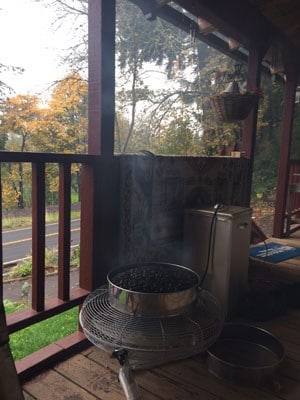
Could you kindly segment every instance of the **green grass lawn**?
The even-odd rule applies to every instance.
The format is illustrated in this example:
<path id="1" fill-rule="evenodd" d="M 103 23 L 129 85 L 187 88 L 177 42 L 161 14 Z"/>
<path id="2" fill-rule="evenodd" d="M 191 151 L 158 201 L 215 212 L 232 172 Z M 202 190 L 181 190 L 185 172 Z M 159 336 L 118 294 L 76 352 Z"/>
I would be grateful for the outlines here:
<path id="1" fill-rule="evenodd" d="M 78 330 L 78 306 L 65 312 L 33 325 L 10 335 L 10 347 L 14 360 L 18 360 L 74 332 Z M 4 306 L 7 314 L 27 307 L 26 304 L 16 303 L 6 300 L 4 300 Z"/>

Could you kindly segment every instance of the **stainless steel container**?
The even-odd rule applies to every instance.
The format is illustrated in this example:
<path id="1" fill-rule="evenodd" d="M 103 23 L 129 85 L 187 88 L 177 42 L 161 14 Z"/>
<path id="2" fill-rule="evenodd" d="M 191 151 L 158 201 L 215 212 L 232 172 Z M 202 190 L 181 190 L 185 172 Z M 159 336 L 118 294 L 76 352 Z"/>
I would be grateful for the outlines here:
<path id="1" fill-rule="evenodd" d="M 236 315 L 236 311 L 240 296 L 244 294 L 248 287 L 248 276 L 249 252 L 251 229 L 251 209 L 237 206 L 225 206 L 218 209 L 217 213 L 215 216 L 216 209 L 212 207 L 200 209 L 186 209 L 184 220 L 184 234 L 183 241 L 184 249 L 183 264 L 195 271 L 202 276 L 206 267 L 208 254 L 210 254 L 209 266 L 203 287 L 211 292 L 219 301 L 225 315 L 230 319 Z M 210 239 L 210 232 L 212 228 L 212 235 Z M 212 250 L 209 252 L 210 245 Z"/>
<path id="2" fill-rule="evenodd" d="M 209 371 L 213 374 L 218 377 L 235 383 L 247 385 L 258 385 L 270 379 L 279 366 L 284 357 L 284 349 L 281 343 L 269 332 L 260 328 L 246 324 L 230 323 L 225 325 L 223 330 L 218 340 L 209 348 L 207 362 Z"/>
<path id="3" fill-rule="evenodd" d="M 200 282 L 198 274 L 187 268 L 178 265 L 166 263 L 143 263 L 139 264 L 128 265 L 111 271 L 107 274 L 109 299 L 111 306 L 125 313 L 137 316 L 150 317 L 165 317 L 179 315 L 188 310 L 194 303 L 197 298 L 198 287 Z M 170 274 L 176 271 L 177 273 L 181 271 L 195 282 L 192 286 L 182 290 L 165 293 L 158 293 L 135 291 L 124 288 L 113 283 L 115 275 L 128 271 L 132 268 L 140 266 L 166 268 Z"/>

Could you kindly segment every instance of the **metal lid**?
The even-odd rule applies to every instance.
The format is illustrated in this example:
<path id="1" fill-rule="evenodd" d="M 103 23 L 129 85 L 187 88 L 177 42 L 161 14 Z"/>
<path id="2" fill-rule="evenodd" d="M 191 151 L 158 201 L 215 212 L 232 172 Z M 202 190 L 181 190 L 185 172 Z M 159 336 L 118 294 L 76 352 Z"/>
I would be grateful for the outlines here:
<path id="1" fill-rule="evenodd" d="M 246 212 L 251 212 L 251 209 L 246 207 L 235 206 L 231 205 L 224 205 L 219 208 L 216 215 L 230 218 Z M 215 213 L 216 209 L 215 207 L 205 207 L 201 209 L 186 209 L 185 212 L 186 214 L 205 215 L 211 216 L 211 215 Z"/>

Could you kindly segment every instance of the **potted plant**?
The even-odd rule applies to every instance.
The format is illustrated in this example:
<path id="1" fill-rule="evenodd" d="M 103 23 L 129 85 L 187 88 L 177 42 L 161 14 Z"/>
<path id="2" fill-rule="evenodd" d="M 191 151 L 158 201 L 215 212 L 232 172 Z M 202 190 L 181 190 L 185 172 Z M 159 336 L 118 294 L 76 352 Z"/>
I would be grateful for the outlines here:
<path id="1" fill-rule="evenodd" d="M 260 97 L 262 97 L 261 92 L 259 89 L 252 91 L 248 91 L 242 92 L 238 82 L 234 80 L 228 84 L 227 88 L 221 93 L 210 97 L 210 102 L 215 113 L 220 120 L 224 122 L 231 122 L 244 120 L 252 109 Z"/>

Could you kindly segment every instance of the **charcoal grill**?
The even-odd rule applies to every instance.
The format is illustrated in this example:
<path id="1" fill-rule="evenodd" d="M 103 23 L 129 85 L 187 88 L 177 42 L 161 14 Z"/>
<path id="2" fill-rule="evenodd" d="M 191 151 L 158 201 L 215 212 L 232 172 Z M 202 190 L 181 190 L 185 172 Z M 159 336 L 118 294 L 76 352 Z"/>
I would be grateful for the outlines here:
<path id="1" fill-rule="evenodd" d="M 116 356 L 122 366 L 119 375 L 119 379 L 128 400 L 137 400 L 141 399 L 138 388 L 135 383 L 131 371 L 137 369 L 146 369 L 174 360 L 186 358 L 206 351 L 218 338 L 222 329 L 224 319 L 214 296 L 206 290 L 197 289 L 197 295 L 192 304 L 181 313 L 169 316 L 147 316 L 139 316 L 126 312 L 114 302 L 114 298 L 106 286 L 96 290 L 87 297 L 83 304 L 80 314 L 80 322 L 85 335 L 92 344 Z"/>

